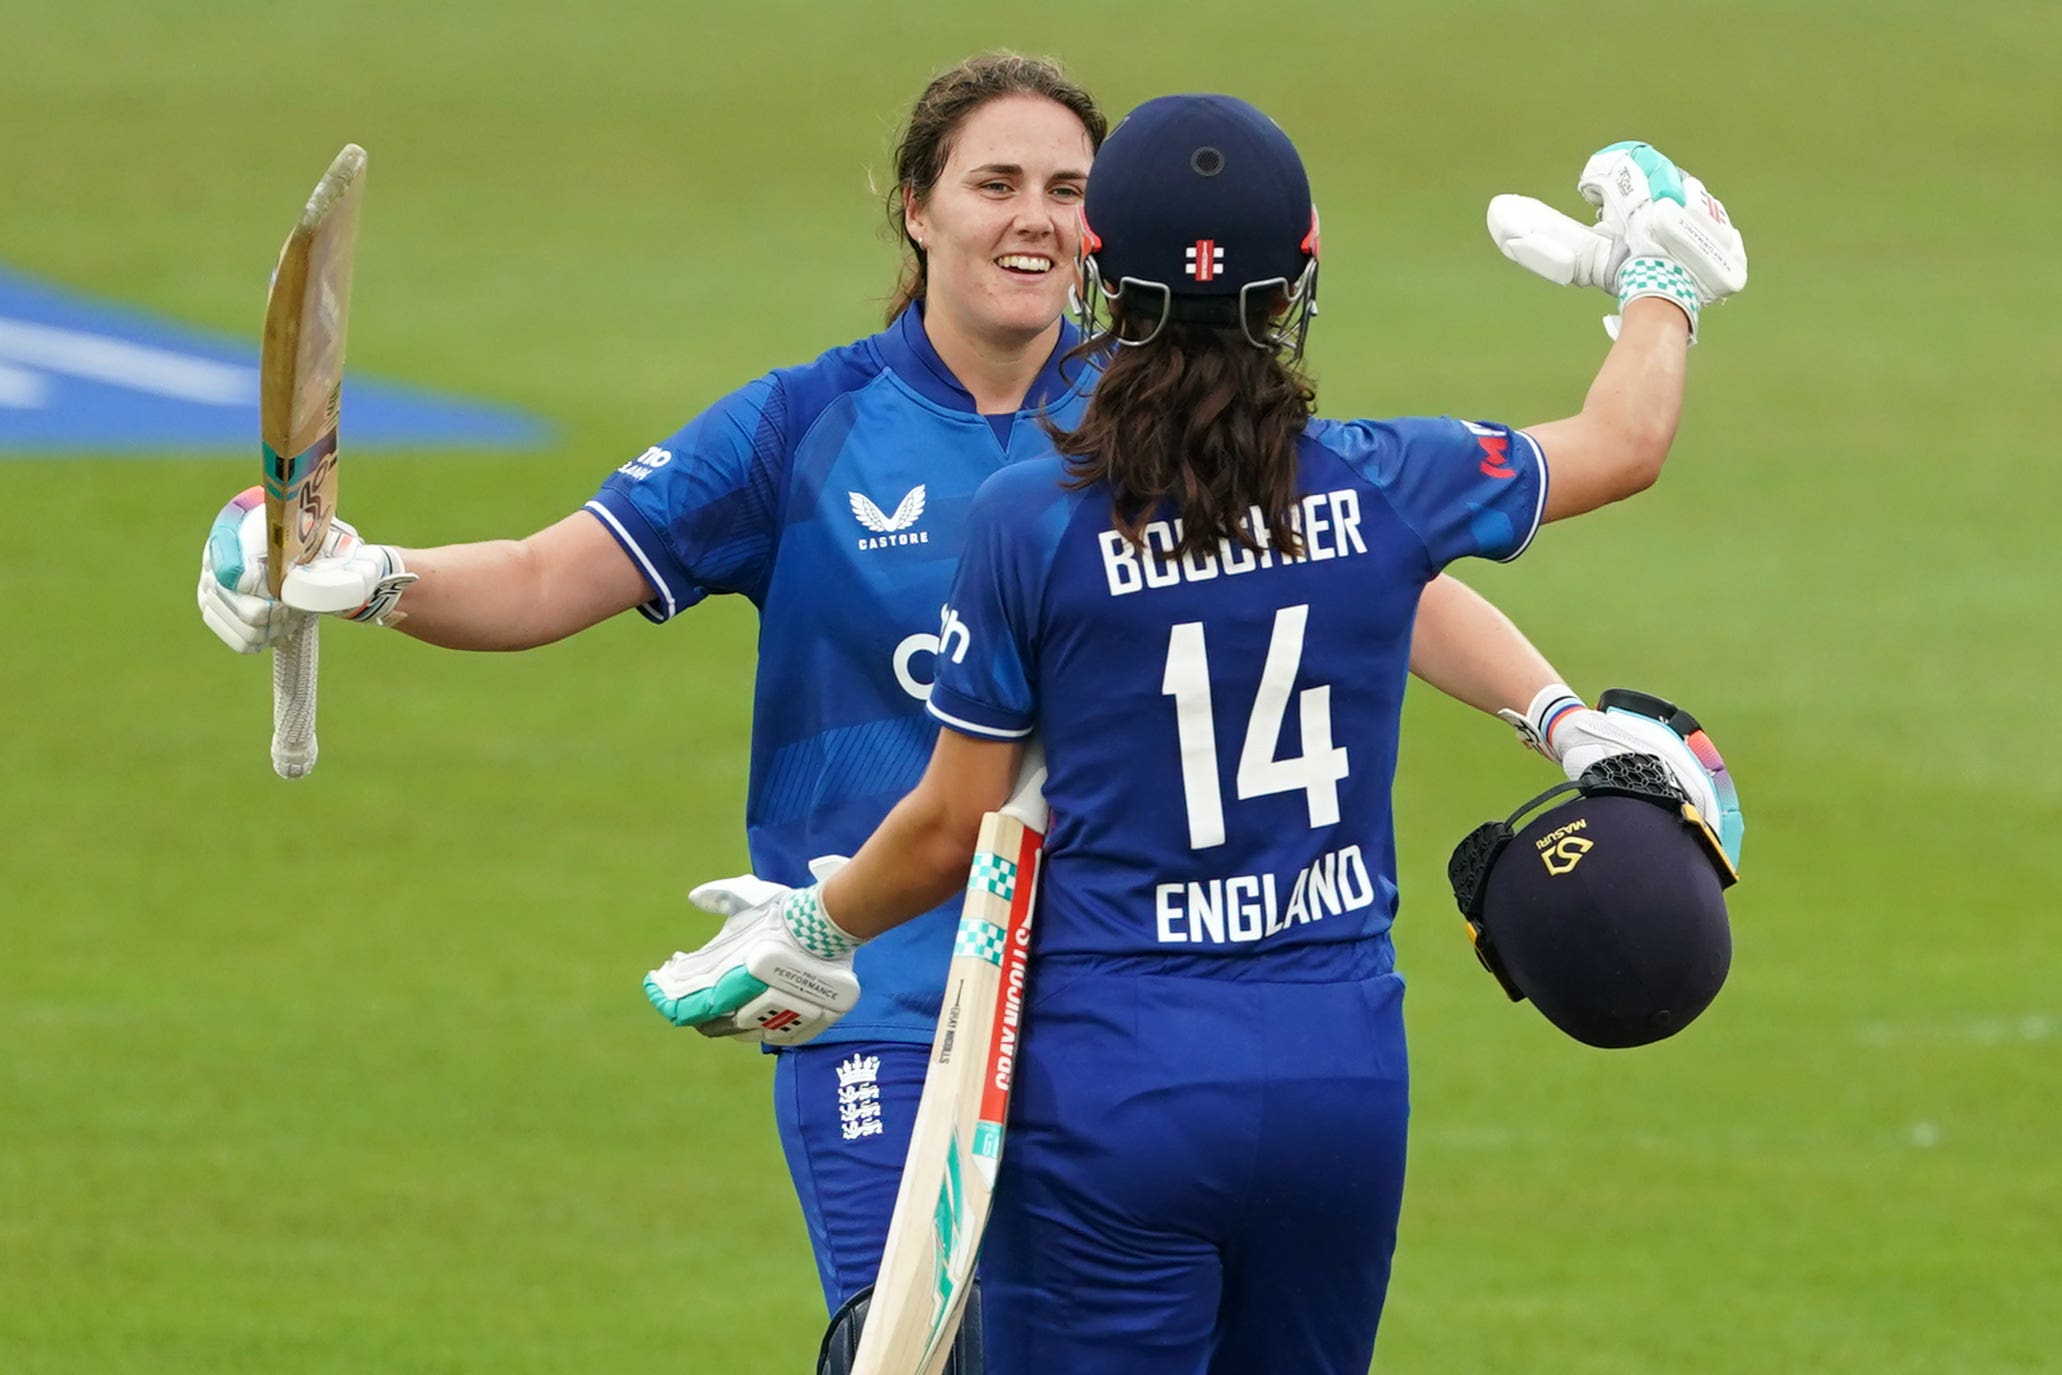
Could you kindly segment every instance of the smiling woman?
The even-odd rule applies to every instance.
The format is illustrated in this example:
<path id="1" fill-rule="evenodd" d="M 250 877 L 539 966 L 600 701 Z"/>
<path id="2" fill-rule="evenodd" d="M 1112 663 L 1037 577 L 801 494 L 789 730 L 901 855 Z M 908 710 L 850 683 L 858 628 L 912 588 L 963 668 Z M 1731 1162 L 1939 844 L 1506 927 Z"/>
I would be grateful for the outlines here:
<path id="1" fill-rule="evenodd" d="M 958 152 L 958 173 L 979 170 L 998 180 L 1019 183 L 1027 165 L 1019 156 L 1030 144 L 1003 138 L 1009 120 L 982 118 L 992 104 L 1006 110 L 1028 106 L 1055 134 L 1054 164 L 1067 161 L 1066 152 L 1074 149 L 1071 180 L 1073 207 L 1062 217 L 1070 225 L 1077 217 L 1090 162 L 1106 131 L 1106 122 L 1090 96 L 1066 78 L 1054 63 L 1006 54 L 993 54 L 966 61 L 934 78 L 914 106 L 895 154 L 895 182 L 885 196 L 889 228 L 902 238 L 908 254 L 887 314 L 889 323 L 928 292 L 930 252 L 925 231 L 912 219 L 932 197 Z M 986 153 L 963 147 L 985 132 Z"/>
<path id="2" fill-rule="evenodd" d="M 748 383 L 622 465 L 580 511 L 522 541 L 406 549 L 369 545 L 317 561 L 325 569 L 420 577 L 404 591 L 405 633 L 449 648 L 512 649 L 547 643 L 632 608 L 661 623 L 715 592 L 748 596 L 763 617 L 746 818 L 753 870 L 781 882 L 807 883 L 813 857 L 854 850 L 920 776 L 937 731 L 923 711 L 939 650 L 938 624 L 975 488 L 1000 468 L 1050 451 L 1042 417 L 1065 425 L 1081 412 L 1085 370 L 1061 362 L 1081 337 L 1062 317 L 1078 245 L 1080 201 L 1106 123 L 1091 98 L 1050 61 L 1003 53 L 974 57 L 935 77 L 916 102 L 897 150 L 887 213 L 907 252 L 885 330 Z M 780 1054 L 773 1076 L 779 1126 L 830 1307 L 838 1306 L 874 1279 L 894 1202 L 952 943 L 956 912 L 941 908 L 873 947 L 857 969 L 864 994 L 835 1031 Z M 278 606 L 226 567 L 205 566 L 201 594 L 235 648 L 259 649 L 276 630 Z"/>
<path id="3" fill-rule="evenodd" d="M 1077 274 L 1084 189 L 1107 126 L 1092 99 L 1051 62 L 1007 53 L 973 57 L 933 79 L 915 104 L 897 151 L 887 210 L 908 254 L 884 330 L 745 384 L 615 470 L 582 509 L 526 539 L 409 549 L 354 541 L 332 546 L 311 567 L 323 582 L 404 587 L 383 621 L 422 641 L 458 649 L 521 649 L 560 639 L 631 608 L 662 624 L 713 593 L 747 596 L 761 615 L 746 826 L 753 872 L 777 885 L 807 885 L 815 858 L 853 852 L 922 776 L 939 729 L 924 709 L 943 648 L 939 625 L 977 488 L 998 470 L 1052 453 L 1048 424 L 1065 429 L 1081 418 L 1093 370 L 1068 360 L 1082 338 L 1062 312 Z M 882 1255 L 953 945 L 957 903 L 943 893 L 939 905 L 867 945 L 854 966 L 861 992 L 834 1027 L 790 1018 L 746 1033 L 781 1046 L 773 1077 L 778 1125 L 829 1305 L 836 1309 L 873 1280 Z M 1441 579 L 1417 618 L 1413 663 L 1446 648 L 1437 686 L 1485 710 L 1523 706 L 1552 673 L 1503 617 L 1464 588 Z M 241 522 L 232 505 L 209 549 L 244 550 L 250 577 L 205 555 L 199 595 L 219 635 L 245 653 L 264 647 L 278 630 L 280 605 L 262 595 L 262 523 Z M 290 606 L 304 575 L 296 571 L 281 590 Z"/>
<path id="4" fill-rule="evenodd" d="M 929 290 L 925 327 L 940 355 L 973 393 L 984 415 L 1016 409 L 1027 355 L 1042 358 L 1056 336 L 1070 281 L 1079 241 L 1080 207 L 1094 150 L 1087 129 L 1074 112 L 1042 97 L 1014 96 L 990 102 L 967 117 L 952 145 L 942 173 L 930 187 L 904 189 L 905 230 L 924 258 Z"/>

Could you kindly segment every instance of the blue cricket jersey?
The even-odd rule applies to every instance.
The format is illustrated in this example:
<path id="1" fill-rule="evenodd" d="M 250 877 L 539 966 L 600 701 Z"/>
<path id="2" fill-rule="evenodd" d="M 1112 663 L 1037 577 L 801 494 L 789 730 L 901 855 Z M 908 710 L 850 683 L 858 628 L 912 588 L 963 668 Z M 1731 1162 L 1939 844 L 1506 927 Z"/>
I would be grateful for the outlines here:
<path id="1" fill-rule="evenodd" d="M 1039 955 L 1155 956 L 1192 970 L 1309 979 L 1366 977 L 1394 963 L 1388 935 L 1397 897 L 1390 799 L 1414 618 L 1423 586 L 1460 556 L 1512 559 L 1530 542 L 1543 512 L 1547 476 L 1540 450 L 1522 431 L 1443 418 L 1310 423 L 1299 445 L 1298 558 L 1221 542 L 1212 552 L 1172 559 L 1180 524 L 1167 508 L 1145 527 L 1142 552 L 1113 529 L 1108 485 L 1067 492 L 1059 457 L 1013 466 L 980 489 L 943 627 L 941 657 L 928 710 L 947 725 L 980 738 L 1038 735 L 1046 748 L 1050 821 L 1040 893 Z M 1266 546 L 1266 524 L 1255 509 L 1247 525 Z"/>
<path id="2" fill-rule="evenodd" d="M 815 856 L 853 853 L 924 771 L 937 730 L 924 711 L 938 645 L 939 618 L 962 547 L 964 524 L 980 483 L 1010 462 L 1051 453 L 1037 416 L 1041 407 L 1062 425 L 1078 418 L 1083 368 L 1061 363 L 1079 336 L 1068 323 L 1016 416 L 984 417 L 927 340 L 919 308 L 907 310 L 885 330 L 796 368 L 775 371 L 731 394 L 615 472 L 588 505 L 641 568 L 654 593 L 641 612 L 659 623 L 714 592 L 746 595 L 761 612 L 746 819 L 752 869 L 761 877 L 798 886 L 810 881 L 806 863 Z M 956 920 L 957 901 L 866 945 L 856 957 L 862 1001 L 821 1040 L 931 1040 Z"/>

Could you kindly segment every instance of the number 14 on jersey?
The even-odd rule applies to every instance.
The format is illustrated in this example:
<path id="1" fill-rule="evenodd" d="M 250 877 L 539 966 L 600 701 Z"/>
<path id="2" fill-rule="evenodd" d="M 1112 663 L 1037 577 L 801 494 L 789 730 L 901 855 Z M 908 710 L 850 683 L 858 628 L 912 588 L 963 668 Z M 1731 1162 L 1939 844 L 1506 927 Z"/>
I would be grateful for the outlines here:
<path id="1" fill-rule="evenodd" d="M 1338 783 L 1349 775 L 1348 751 L 1333 742 L 1329 684 L 1293 691 L 1302 656 L 1309 605 L 1283 607 L 1276 615 L 1257 693 L 1241 747 L 1234 787 L 1240 800 L 1299 790 L 1304 793 L 1312 829 L 1339 823 Z M 1205 626 L 1193 620 L 1171 626 L 1161 693 L 1174 698 L 1183 784 L 1191 849 L 1202 850 L 1224 844 L 1226 835 Z M 1276 758 L 1292 692 L 1297 698 L 1302 754 L 1288 758 Z"/>

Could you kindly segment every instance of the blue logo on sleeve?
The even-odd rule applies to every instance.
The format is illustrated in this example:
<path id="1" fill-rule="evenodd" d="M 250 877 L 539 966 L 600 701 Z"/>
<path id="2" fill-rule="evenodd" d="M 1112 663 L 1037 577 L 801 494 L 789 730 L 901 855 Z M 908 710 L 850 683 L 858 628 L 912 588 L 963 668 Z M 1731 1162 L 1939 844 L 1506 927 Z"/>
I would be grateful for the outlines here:
<path id="1" fill-rule="evenodd" d="M 225 338 L 92 298 L 0 268 L 0 458 L 29 452 L 135 450 L 157 453 L 209 449 L 243 450 L 258 444 L 258 361 L 256 343 Z M 510 408 L 455 399 L 349 372 L 344 385 L 343 441 L 351 447 L 407 445 L 482 448 L 536 445 L 550 436 L 542 421 Z M 261 316 L 262 290 L 253 287 L 253 336 Z"/>

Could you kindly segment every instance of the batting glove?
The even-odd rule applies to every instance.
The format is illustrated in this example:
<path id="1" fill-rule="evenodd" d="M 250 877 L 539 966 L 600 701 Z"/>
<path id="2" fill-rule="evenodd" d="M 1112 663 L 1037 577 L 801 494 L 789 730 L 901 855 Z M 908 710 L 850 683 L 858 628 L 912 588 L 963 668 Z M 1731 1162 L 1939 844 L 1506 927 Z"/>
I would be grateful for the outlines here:
<path id="1" fill-rule="evenodd" d="M 1554 283 L 1604 289 L 1625 305 L 1641 296 L 1658 295 L 1674 301 L 1690 318 L 1694 341 L 1701 307 L 1729 297 L 1745 286 L 1748 265 L 1743 243 L 1721 205 L 1695 177 L 1682 173 L 1672 162 L 1645 143 L 1619 143 L 1592 155 L 1578 180 L 1578 190 L 1596 209 L 1596 224 L 1584 224 L 1531 197 L 1503 194 L 1491 200 L 1486 223 L 1493 241 L 1505 256 Z M 1606 329 L 1616 338 L 1619 316 L 1606 318 Z"/>
<path id="2" fill-rule="evenodd" d="M 647 1000 L 674 1025 L 695 1027 L 704 1034 L 781 1045 L 803 1044 L 829 1027 L 856 1004 L 861 989 L 851 964 L 860 941 L 836 925 L 822 905 L 821 882 L 798 890 L 747 875 L 700 885 L 689 894 L 691 904 L 728 920 L 714 938 L 694 953 L 679 952 L 643 980 Z M 830 867 L 819 862 L 818 874 L 827 878 Z"/>
<path id="3" fill-rule="evenodd" d="M 1578 191 L 1598 211 L 1598 229 L 1625 243 L 1626 255 L 1613 283 L 1621 311 L 1633 300 L 1653 296 L 1670 300 L 1687 314 L 1694 343 L 1701 308 L 1727 299 L 1745 287 L 1749 266 L 1743 240 L 1719 201 L 1702 184 L 1648 144 L 1621 141 L 1592 155 L 1578 179 Z M 1607 330 L 1616 338 L 1617 316 L 1605 320 Z"/>
<path id="4" fill-rule="evenodd" d="M 1624 239 L 1579 221 L 1532 197 L 1505 193 L 1490 200 L 1486 224 L 1493 241 L 1505 256 L 1555 284 L 1606 289 L 1615 293 L 1619 271 L 1628 256 Z"/>
<path id="5" fill-rule="evenodd" d="M 252 487 L 232 498 L 217 515 L 203 549 L 197 601 L 204 622 L 229 648 L 244 654 L 255 653 L 270 644 L 284 627 L 287 609 L 266 594 L 266 531 L 262 488 Z"/>
<path id="6" fill-rule="evenodd" d="M 1563 684 L 1552 684 L 1537 693 L 1524 716 L 1505 709 L 1497 714 L 1517 729 L 1521 742 L 1560 765 L 1571 782 L 1604 757 L 1626 753 L 1648 754 L 1662 760 L 1714 833 L 1737 871 L 1745 828 L 1733 781 L 1715 747 L 1695 720 L 1663 700 L 1632 692 L 1607 692 L 1601 700 L 1603 710 L 1592 709 Z"/>
<path id="7" fill-rule="evenodd" d="M 267 648 L 284 628 L 289 611 L 326 612 L 381 625 L 394 625 L 403 617 L 394 607 L 404 587 L 416 577 L 406 571 L 398 551 L 389 546 L 365 544 L 350 524 L 333 518 L 318 558 L 289 570 L 278 601 L 267 594 L 265 509 L 262 488 L 252 487 L 232 498 L 217 515 L 203 549 L 197 599 L 204 623 L 230 648 L 246 655 Z"/>

